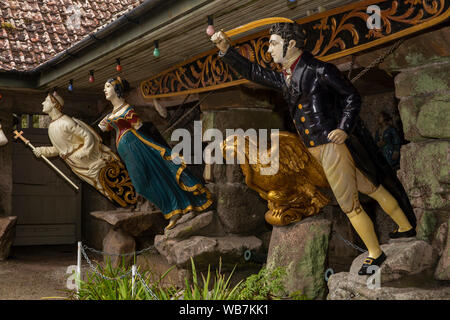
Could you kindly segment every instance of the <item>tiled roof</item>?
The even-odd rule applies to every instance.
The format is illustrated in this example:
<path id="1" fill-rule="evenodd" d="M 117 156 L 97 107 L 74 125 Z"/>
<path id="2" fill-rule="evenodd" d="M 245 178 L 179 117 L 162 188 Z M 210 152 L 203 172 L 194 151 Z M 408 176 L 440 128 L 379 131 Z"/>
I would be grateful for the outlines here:
<path id="1" fill-rule="evenodd" d="M 59 53 L 72 46 L 90 34 L 96 31 L 141 4 L 145 0 L 18 0 L 0 0 L 0 70 L 8 71 L 12 70 L 23 71 L 28 71 L 47 61 Z"/>

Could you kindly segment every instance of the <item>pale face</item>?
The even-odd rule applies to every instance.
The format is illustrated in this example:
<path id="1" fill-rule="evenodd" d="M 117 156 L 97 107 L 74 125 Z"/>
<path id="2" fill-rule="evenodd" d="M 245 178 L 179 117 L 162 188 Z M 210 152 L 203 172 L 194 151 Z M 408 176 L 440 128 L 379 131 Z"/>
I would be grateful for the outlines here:
<path id="1" fill-rule="evenodd" d="M 47 96 L 45 100 L 44 100 L 42 104 L 43 108 L 42 110 L 43 112 L 48 114 L 53 108 L 54 106 L 53 102 L 51 100 L 50 96 Z"/>
<path id="2" fill-rule="evenodd" d="M 117 96 L 116 91 L 115 93 L 114 87 L 111 83 L 107 82 L 106 82 L 104 87 L 104 91 L 106 99 L 109 101 L 112 99 Z"/>
<path id="3" fill-rule="evenodd" d="M 280 64 L 284 61 L 283 50 L 284 40 L 278 35 L 274 34 L 270 36 L 269 43 L 268 53 L 270 53 L 275 63 L 279 63 Z"/>

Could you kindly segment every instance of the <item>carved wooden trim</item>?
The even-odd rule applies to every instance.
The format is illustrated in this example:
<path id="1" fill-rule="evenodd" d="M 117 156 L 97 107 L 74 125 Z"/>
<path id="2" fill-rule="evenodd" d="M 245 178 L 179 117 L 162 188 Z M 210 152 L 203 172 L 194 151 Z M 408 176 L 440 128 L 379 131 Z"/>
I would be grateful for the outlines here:
<path id="1" fill-rule="evenodd" d="M 398 0 L 394 1 L 376 0 L 366 0 L 297 20 L 306 30 L 308 38 L 305 48 L 318 58 L 324 61 L 329 61 L 362 51 L 414 33 L 428 28 L 446 20 L 450 15 L 450 1 L 442 0 Z M 220 60 L 217 49 L 213 49 L 192 58 L 161 73 L 141 82 L 140 87 L 142 95 L 146 99 L 160 98 L 209 91 L 242 84 L 249 82 L 239 75 L 231 68 Z M 273 62 L 267 51 L 269 35 L 267 30 L 237 40 L 234 44 L 241 54 L 265 67 L 275 69 L 280 67 Z M 369 5 L 378 5 L 381 10 L 381 29 L 368 29 L 367 22 L 369 15 L 366 11 Z"/>

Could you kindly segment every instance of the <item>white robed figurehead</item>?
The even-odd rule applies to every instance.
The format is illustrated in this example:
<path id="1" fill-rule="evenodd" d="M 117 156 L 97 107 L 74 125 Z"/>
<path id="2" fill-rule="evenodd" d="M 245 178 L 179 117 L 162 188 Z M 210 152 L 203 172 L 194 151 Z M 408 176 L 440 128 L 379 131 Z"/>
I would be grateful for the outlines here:
<path id="1" fill-rule="evenodd" d="M 42 111 L 48 114 L 51 119 L 51 122 L 48 129 L 48 133 L 52 146 L 38 147 L 33 150 L 34 154 L 39 158 L 42 154 L 48 158 L 59 156 L 65 161 L 76 175 L 89 184 L 108 197 L 99 179 L 100 170 L 108 163 L 119 158 L 106 146 L 103 145 L 100 136 L 89 126 L 82 121 L 68 116 L 62 113 L 64 102 L 63 98 L 56 91 L 48 94 L 42 104 L 43 108 Z"/>
<path id="2" fill-rule="evenodd" d="M 2 129 L 2 125 L 0 123 L 0 146 L 6 145 L 8 142 L 8 141 Z"/>

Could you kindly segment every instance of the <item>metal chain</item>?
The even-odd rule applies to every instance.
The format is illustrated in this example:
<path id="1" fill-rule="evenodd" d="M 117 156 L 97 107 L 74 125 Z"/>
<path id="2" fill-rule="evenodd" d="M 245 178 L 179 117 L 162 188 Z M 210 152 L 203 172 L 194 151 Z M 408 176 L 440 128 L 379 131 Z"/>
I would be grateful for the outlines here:
<path id="1" fill-rule="evenodd" d="M 354 55 L 352 55 L 352 58 L 348 74 L 347 78 L 350 79 L 351 77 L 352 72 L 354 67 L 355 59 L 356 61 L 356 56 Z"/>
<path id="2" fill-rule="evenodd" d="M 148 286 L 144 280 L 143 279 L 140 273 L 138 272 L 136 272 L 136 274 L 139 279 L 143 285 L 145 290 L 155 299 L 153 300 L 159 300 L 158 298 Z"/>
<path id="3" fill-rule="evenodd" d="M 366 73 L 372 69 L 376 66 L 383 62 L 386 58 L 388 56 L 399 47 L 401 43 L 406 39 L 403 38 L 398 41 L 388 50 L 386 50 L 386 52 L 376 59 L 368 66 L 350 81 L 353 83 L 363 76 Z"/>
<path id="4" fill-rule="evenodd" d="M 106 280 L 115 281 L 120 280 L 130 275 L 131 274 L 133 269 L 128 270 L 127 272 L 119 276 L 114 278 L 106 276 L 100 273 L 94 265 L 87 255 L 85 251 L 86 246 L 82 246 L 81 248 L 81 252 L 84 257 L 92 270 L 99 276 L 104 279 Z M 139 272 L 136 272 L 136 275 L 139 279 L 143 285 L 145 290 L 152 296 L 154 300 L 159 300 L 158 298 L 148 286 L 144 280 Z M 102 252 L 94 249 L 92 249 L 96 252 L 97 252 L 101 253 Z M 147 250 L 150 248 L 147 248 L 141 251 Z M 91 249 L 93 248 L 88 248 Z"/>
<path id="5" fill-rule="evenodd" d="M 368 250 L 365 250 L 352 243 L 341 236 L 337 231 L 333 230 L 333 233 L 339 237 L 344 243 L 353 248 L 363 253 L 367 251 Z"/>
<path id="6" fill-rule="evenodd" d="M 115 253 L 109 253 L 97 250 L 93 248 L 91 248 L 85 245 L 83 245 L 83 249 L 85 249 L 98 254 L 112 256 L 131 256 L 136 255 L 136 256 L 151 250 L 154 248 L 154 245 L 151 246 L 142 250 L 128 253 L 121 254 Z"/>
<path id="7" fill-rule="evenodd" d="M 162 134 L 166 134 L 168 132 L 173 128 L 193 111 L 210 95 L 215 91 L 210 91 L 196 104 L 182 116 L 169 127 L 168 128 L 164 130 Z"/>
<path id="8" fill-rule="evenodd" d="M 120 280 L 124 278 L 129 275 L 132 271 L 132 269 L 131 269 L 125 273 L 119 276 L 114 278 L 108 277 L 100 273 L 97 269 L 93 264 L 87 255 L 84 249 L 84 247 L 81 247 L 81 252 L 84 257 L 88 263 L 90 267 L 97 275 L 106 280 L 110 280 L 115 281 Z"/>

